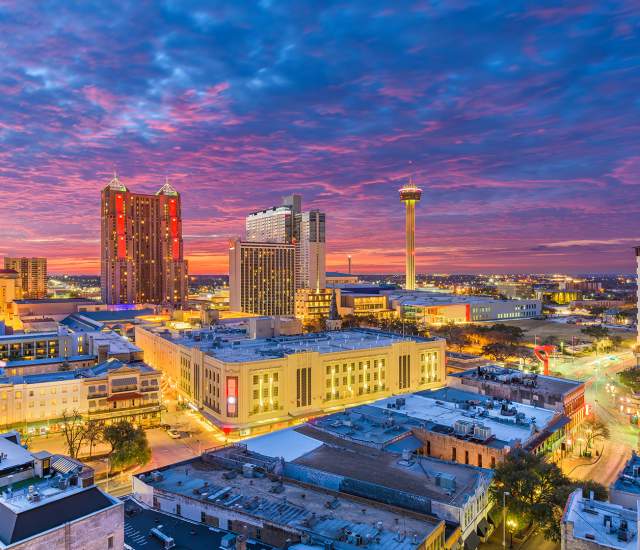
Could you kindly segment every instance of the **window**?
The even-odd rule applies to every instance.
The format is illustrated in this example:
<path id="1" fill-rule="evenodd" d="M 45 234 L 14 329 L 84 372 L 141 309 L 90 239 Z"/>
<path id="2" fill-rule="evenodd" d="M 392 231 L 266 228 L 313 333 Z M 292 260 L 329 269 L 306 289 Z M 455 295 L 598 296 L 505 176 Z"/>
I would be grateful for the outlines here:
<path id="1" fill-rule="evenodd" d="M 457 461 L 457 449 L 458 448 L 454 447 L 452 449 L 452 461 Z"/>
<path id="2" fill-rule="evenodd" d="M 465 450 L 465 464 L 469 465 L 469 451 L 467 450 Z"/>
<path id="3" fill-rule="evenodd" d="M 107 548 L 109 549 L 113 549 L 114 547 L 114 538 L 113 536 L 109 536 L 107 540 Z"/>

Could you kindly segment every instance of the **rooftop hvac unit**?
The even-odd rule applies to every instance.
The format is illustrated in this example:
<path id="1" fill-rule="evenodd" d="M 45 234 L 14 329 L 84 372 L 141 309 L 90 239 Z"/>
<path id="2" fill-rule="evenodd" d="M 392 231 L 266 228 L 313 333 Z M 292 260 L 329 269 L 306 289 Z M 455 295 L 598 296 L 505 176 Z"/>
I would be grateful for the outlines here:
<path id="1" fill-rule="evenodd" d="M 474 427 L 474 437 L 480 440 L 485 441 L 489 439 L 492 435 L 491 428 L 487 426 L 480 424 L 476 424 Z"/>
<path id="2" fill-rule="evenodd" d="M 454 424 L 454 430 L 456 434 L 461 435 L 469 435 L 473 430 L 473 424 L 474 423 L 462 420 L 457 420 Z"/>

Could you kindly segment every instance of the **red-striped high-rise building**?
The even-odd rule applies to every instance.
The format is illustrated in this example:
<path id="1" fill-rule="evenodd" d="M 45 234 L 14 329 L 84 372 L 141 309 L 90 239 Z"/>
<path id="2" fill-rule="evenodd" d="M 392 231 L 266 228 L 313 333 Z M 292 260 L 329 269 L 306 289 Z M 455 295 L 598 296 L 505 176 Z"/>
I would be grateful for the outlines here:
<path id="1" fill-rule="evenodd" d="M 132 193 L 115 176 L 102 192 L 101 237 L 101 281 L 103 301 L 108 304 L 126 304 L 145 303 L 181 306 L 186 303 L 188 283 L 187 263 L 183 256 L 182 224 L 180 195 L 168 182 L 154 195 Z"/>

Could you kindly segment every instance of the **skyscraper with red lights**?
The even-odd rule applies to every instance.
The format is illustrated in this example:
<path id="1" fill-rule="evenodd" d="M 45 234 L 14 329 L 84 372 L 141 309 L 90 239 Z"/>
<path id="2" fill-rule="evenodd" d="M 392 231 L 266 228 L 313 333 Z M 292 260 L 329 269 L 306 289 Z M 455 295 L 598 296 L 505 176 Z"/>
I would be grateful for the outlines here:
<path id="1" fill-rule="evenodd" d="M 101 237 L 101 284 L 103 301 L 108 304 L 128 304 L 145 303 L 181 306 L 186 302 L 188 284 L 187 263 L 183 257 L 183 245 L 180 195 L 168 182 L 154 195 L 132 193 L 115 176 L 102 192 Z"/>

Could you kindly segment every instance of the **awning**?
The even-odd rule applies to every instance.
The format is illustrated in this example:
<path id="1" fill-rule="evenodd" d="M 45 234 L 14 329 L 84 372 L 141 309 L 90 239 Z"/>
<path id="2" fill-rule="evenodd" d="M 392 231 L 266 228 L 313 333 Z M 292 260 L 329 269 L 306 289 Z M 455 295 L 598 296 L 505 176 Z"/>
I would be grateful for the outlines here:
<path id="1" fill-rule="evenodd" d="M 136 392 L 126 392 L 122 393 L 115 393 L 108 397 L 107 400 L 109 402 L 121 400 L 134 399 L 141 398 L 143 394 Z"/>
<path id="2" fill-rule="evenodd" d="M 464 543 L 464 550 L 477 550 L 481 542 L 478 536 L 475 531 L 472 531 L 467 538 Z"/>
<path id="3" fill-rule="evenodd" d="M 62 474 L 66 474 L 82 467 L 80 465 L 67 457 L 59 456 L 52 461 L 52 468 L 56 471 Z"/>
<path id="4" fill-rule="evenodd" d="M 489 524 L 486 518 L 484 518 L 478 523 L 477 528 L 477 532 L 480 537 L 482 537 L 486 536 L 489 530 Z"/>

